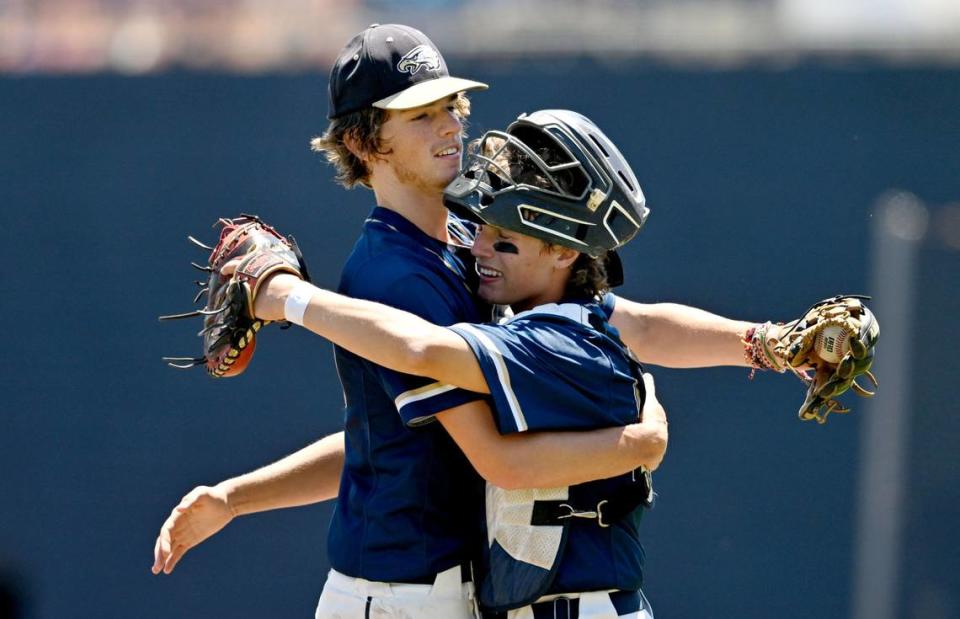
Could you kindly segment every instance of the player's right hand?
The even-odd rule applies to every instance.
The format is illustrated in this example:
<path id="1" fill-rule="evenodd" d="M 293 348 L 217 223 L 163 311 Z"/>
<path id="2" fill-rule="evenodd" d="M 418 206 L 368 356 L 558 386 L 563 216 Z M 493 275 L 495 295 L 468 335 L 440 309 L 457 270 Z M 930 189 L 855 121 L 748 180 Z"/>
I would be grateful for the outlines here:
<path id="1" fill-rule="evenodd" d="M 666 452 L 668 437 L 668 424 L 665 411 L 656 396 L 656 390 L 653 376 L 649 373 L 642 373 L 645 390 L 645 396 L 641 411 L 641 424 L 655 424 L 659 427 L 658 434 L 661 438 L 660 449 L 657 450 L 656 457 L 646 465 L 647 470 L 652 471 L 659 467 Z"/>
<path id="2" fill-rule="evenodd" d="M 235 516 L 228 502 L 226 491 L 220 486 L 211 487 L 199 486 L 187 494 L 173 510 L 162 526 L 155 544 L 154 554 L 155 560 L 152 569 L 153 574 L 165 573 L 170 574 L 180 560 L 188 551 L 225 527 Z"/>
<path id="3" fill-rule="evenodd" d="M 645 389 L 645 396 L 641 412 L 641 420 L 645 422 L 661 422 L 666 424 L 667 420 L 665 410 L 657 399 L 654 379 L 651 373 L 643 373 L 642 377 Z"/>

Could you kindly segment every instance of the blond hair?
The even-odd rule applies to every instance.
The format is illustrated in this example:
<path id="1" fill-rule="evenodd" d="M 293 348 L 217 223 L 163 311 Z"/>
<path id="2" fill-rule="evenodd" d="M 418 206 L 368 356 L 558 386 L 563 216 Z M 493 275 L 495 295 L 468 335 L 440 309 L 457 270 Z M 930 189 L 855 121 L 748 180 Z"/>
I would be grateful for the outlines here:
<path id="1" fill-rule="evenodd" d="M 312 139 L 310 143 L 312 151 L 325 153 L 327 161 L 336 169 L 336 181 L 349 190 L 359 184 L 370 188 L 369 169 L 360 156 L 350 151 L 345 142 L 347 135 L 351 137 L 362 155 L 385 155 L 391 151 L 384 149 L 381 130 L 389 115 L 386 110 L 370 106 L 332 120 L 323 134 Z M 465 130 L 470 111 L 470 101 L 464 93 L 459 93 L 453 101 L 454 111 L 461 121 Z"/>

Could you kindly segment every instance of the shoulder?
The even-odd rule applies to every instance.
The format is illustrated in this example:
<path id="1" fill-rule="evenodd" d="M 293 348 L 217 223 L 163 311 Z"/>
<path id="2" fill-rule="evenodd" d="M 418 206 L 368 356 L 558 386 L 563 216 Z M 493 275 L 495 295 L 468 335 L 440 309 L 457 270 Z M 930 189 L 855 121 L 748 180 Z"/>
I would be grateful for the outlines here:
<path id="1" fill-rule="evenodd" d="M 456 322 L 476 320 L 475 309 L 468 291 L 455 289 L 457 283 L 427 270 L 407 268 L 391 263 L 362 269 L 354 273 L 348 285 L 342 285 L 340 292 L 352 297 L 378 302 L 413 314 L 439 325 L 448 325 Z"/>
<path id="2" fill-rule="evenodd" d="M 570 302 L 541 305 L 504 321 L 501 326 L 516 337 L 568 355 L 576 351 L 575 356 L 607 357 L 616 362 L 629 356 L 617 330 L 608 321 L 608 307 L 604 299 L 585 303 Z"/>
<path id="3" fill-rule="evenodd" d="M 470 330 L 481 337 L 486 336 L 492 342 L 497 342 L 497 347 L 504 350 L 511 349 L 517 354 L 524 350 L 526 355 L 537 356 L 548 359 L 560 356 L 568 359 L 582 356 L 582 351 L 596 347 L 596 341 L 601 335 L 590 323 L 588 310 L 578 303 L 561 303 L 542 305 L 504 320 L 496 324 L 472 325 Z"/>
<path id="4" fill-rule="evenodd" d="M 353 271 L 349 285 L 342 291 L 346 294 L 390 304 L 398 300 L 425 294 L 431 296 L 437 295 L 442 296 L 444 284 L 428 270 L 412 267 L 411 263 L 388 259 L 382 263 L 369 261 Z"/>
<path id="5" fill-rule="evenodd" d="M 517 329 L 558 328 L 577 331 L 598 331 L 598 319 L 602 320 L 602 317 L 596 315 L 593 304 L 587 304 L 571 302 L 544 304 L 518 314 L 504 321 L 504 325 Z"/>
<path id="6" fill-rule="evenodd" d="M 414 279 L 427 276 L 431 271 L 424 267 L 413 252 L 401 251 L 386 251 L 352 257 L 346 264 L 344 270 L 345 277 L 349 277 L 350 284 L 354 287 L 362 287 L 369 284 L 378 285 L 383 282 L 405 278 Z"/>
<path id="7" fill-rule="evenodd" d="M 393 277 L 412 271 L 443 277 L 462 277 L 462 266 L 450 265 L 451 258 L 455 260 L 453 252 L 440 242 L 424 242 L 402 233 L 388 229 L 380 230 L 376 228 L 377 222 L 368 222 L 363 233 L 355 245 L 346 263 L 344 271 L 354 276 L 373 277 Z"/>
<path id="8" fill-rule="evenodd" d="M 417 282 L 426 282 L 436 277 L 435 270 L 423 248 L 410 242 L 400 234 L 384 235 L 378 239 L 365 233 L 360 239 L 345 264 L 340 288 L 341 292 L 354 296 L 362 295 L 366 291 L 378 291 L 398 282 L 413 284 Z"/>
<path id="9" fill-rule="evenodd" d="M 408 311 L 437 324 L 447 325 L 460 321 L 477 321 L 479 317 L 470 287 L 462 275 L 462 269 L 441 247 L 437 248 L 422 244 L 402 233 L 388 229 L 380 230 L 368 223 L 344 268 L 338 292 L 353 297 L 375 301 Z"/>

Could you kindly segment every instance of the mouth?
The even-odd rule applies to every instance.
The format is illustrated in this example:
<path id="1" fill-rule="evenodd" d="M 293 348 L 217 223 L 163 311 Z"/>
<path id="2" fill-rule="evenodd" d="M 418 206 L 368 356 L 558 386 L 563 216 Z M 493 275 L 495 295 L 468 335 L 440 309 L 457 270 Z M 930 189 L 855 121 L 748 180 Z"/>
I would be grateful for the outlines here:
<path id="1" fill-rule="evenodd" d="M 454 157 L 458 157 L 461 149 L 460 145 L 456 144 L 441 149 L 434 154 L 434 157 L 444 159 Z"/>
<path id="2" fill-rule="evenodd" d="M 503 273 L 495 269 L 476 263 L 474 268 L 483 281 L 491 281 L 502 277 Z"/>

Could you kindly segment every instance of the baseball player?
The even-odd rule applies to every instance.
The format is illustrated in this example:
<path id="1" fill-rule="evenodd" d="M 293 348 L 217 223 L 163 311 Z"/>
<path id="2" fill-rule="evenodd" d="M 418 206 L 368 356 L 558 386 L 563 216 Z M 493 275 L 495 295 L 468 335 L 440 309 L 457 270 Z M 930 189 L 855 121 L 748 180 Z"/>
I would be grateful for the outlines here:
<path id="1" fill-rule="evenodd" d="M 388 609 L 414 617 L 465 617 L 474 615 L 470 562 L 482 548 L 483 476 L 503 488 L 562 486 L 622 474 L 641 466 L 656 468 L 665 447 L 646 422 L 585 432 L 532 433 L 512 438 L 499 435 L 488 404 L 482 395 L 391 371 L 337 348 L 336 359 L 346 399 L 345 432 L 324 439 L 266 468 L 188 494 L 165 521 L 155 547 L 154 572 L 171 572 L 185 553 L 241 514 L 309 503 L 339 496 L 330 531 L 328 549 L 333 570 L 318 604 L 317 616 L 364 617 Z M 421 32 L 402 26 L 372 26 L 348 42 L 332 71 L 330 85 L 331 126 L 315 146 L 325 150 L 346 186 L 362 184 L 372 188 L 378 201 L 344 270 L 339 291 L 408 310 L 434 323 L 481 322 L 487 317 L 472 295 L 474 273 L 449 241 L 466 236 L 469 230 L 455 219 L 449 232 L 441 191 L 458 174 L 461 158 L 463 121 L 470 109 L 462 91 L 483 88 L 482 84 L 449 76 L 441 56 Z"/>
<path id="2" fill-rule="evenodd" d="M 481 278 L 479 294 L 490 302 L 509 305 L 520 314 L 497 324 L 438 327 L 408 313 L 322 291 L 290 274 L 278 276 L 265 285 L 271 290 L 255 308 L 259 318 L 291 320 L 357 353 L 393 369 L 438 378 L 444 386 L 454 385 L 490 395 L 499 432 L 509 434 L 548 429 L 575 429 L 630 424 L 643 408 L 654 442 L 667 439 L 665 416 L 642 404 L 654 385 L 608 323 L 614 299 L 608 292 L 607 269 L 616 256 L 606 254 L 635 236 L 648 213 L 637 179 L 613 143 L 590 120 L 573 112 L 552 110 L 520 117 L 506 132 L 488 132 L 460 175 L 446 190 L 447 205 L 484 224 L 471 249 Z M 643 554 L 638 532 L 641 506 L 649 504 L 652 493 L 649 474 L 633 471 L 609 479 L 551 488 L 509 490 L 488 483 L 486 494 L 487 550 L 479 602 L 488 613 L 503 611 L 505 617 L 653 617 L 641 590 Z M 337 586 L 353 584 L 333 571 L 330 578 Z M 334 588 L 330 597 L 344 595 Z"/>

